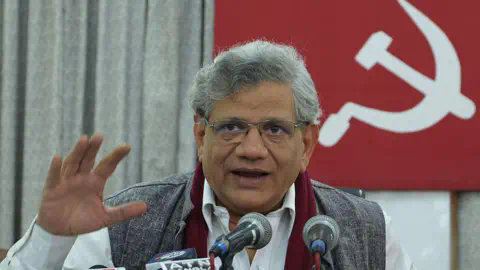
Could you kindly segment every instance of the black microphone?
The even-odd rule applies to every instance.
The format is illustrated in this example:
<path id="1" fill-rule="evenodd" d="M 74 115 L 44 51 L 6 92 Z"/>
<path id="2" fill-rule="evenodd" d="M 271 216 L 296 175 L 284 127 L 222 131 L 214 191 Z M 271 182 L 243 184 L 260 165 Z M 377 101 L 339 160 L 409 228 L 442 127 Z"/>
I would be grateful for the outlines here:
<path id="1" fill-rule="evenodd" d="M 97 269 L 112 270 L 118 269 L 119 270 L 124 270 L 126 269 L 122 267 L 118 268 L 113 268 L 102 265 L 95 265 L 89 268 L 90 269 Z"/>
<path id="2" fill-rule="evenodd" d="M 197 257 L 196 249 L 194 248 L 187 248 L 189 249 L 185 249 L 176 251 L 160 253 L 153 256 L 147 263 L 147 264 L 166 261 L 176 261 L 183 260 L 196 259 Z"/>
<path id="3" fill-rule="evenodd" d="M 231 232 L 225 235 L 222 235 L 216 239 L 216 241 L 209 251 L 209 254 L 212 253 L 216 256 L 224 257 L 238 253 L 245 248 L 260 249 L 267 245 L 270 241 L 272 236 L 272 229 L 270 223 L 264 215 L 257 213 L 250 213 L 245 215 L 240 219 L 236 228 Z"/>
<path id="4" fill-rule="evenodd" d="M 166 261 L 151 263 L 146 265 L 146 270 L 171 270 L 175 269 L 176 270 L 211 270 L 209 258 L 197 258 L 199 259 L 178 260 Z"/>
<path id="5" fill-rule="evenodd" d="M 303 239 L 309 251 L 313 253 L 318 252 L 322 256 L 331 250 L 337 245 L 339 238 L 340 233 L 339 231 L 339 227 L 336 221 L 330 217 L 323 215 L 318 215 L 320 216 L 315 216 L 309 219 L 304 226 L 303 233 Z"/>

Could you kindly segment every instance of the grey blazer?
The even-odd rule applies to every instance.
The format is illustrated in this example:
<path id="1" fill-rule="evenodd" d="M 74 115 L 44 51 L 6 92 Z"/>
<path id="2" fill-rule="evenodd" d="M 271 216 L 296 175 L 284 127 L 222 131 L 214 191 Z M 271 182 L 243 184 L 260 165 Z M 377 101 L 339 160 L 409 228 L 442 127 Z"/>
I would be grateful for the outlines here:
<path id="1" fill-rule="evenodd" d="M 145 269 L 144 264 L 157 253 L 172 251 L 182 249 L 184 230 L 187 218 L 193 207 L 190 197 L 193 179 L 193 172 L 184 174 L 174 175 L 159 181 L 138 184 L 125 189 L 106 199 L 106 204 L 112 206 L 132 201 L 145 201 L 148 206 L 148 212 L 141 216 L 113 226 L 109 230 L 113 263 L 117 266 L 122 266 L 128 269 Z M 326 255 L 325 264 L 325 269 L 364 270 L 384 270 L 386 257 L 385 241 L 385 222 L 382 210 L 378 204 L 374 203 L 312 180 L 318 213 L 327 215 L 336 220 L 340 228 L 340 238 L 337 247 Z"/>

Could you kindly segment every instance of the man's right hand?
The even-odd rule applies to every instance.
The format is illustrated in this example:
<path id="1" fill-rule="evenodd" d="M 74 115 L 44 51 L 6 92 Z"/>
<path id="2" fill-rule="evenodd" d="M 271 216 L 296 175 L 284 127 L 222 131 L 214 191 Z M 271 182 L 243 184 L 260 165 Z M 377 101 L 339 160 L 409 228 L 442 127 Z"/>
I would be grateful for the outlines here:
<path id="1" fill-rule="evenodd" d="M 105 183 L 114 171 L 119 162 L 130 152 L 130 146 L 126 145 L 120 146 L 100 161 L 94 169 L 95 159 L 103 139 L 101 135 L 95 135 L 89 141 L 87 136 L 82 136 L 64 161 L 58 155 L 53 158 L 48 174 L 36 223 L 46 231 L 56 235 L 77 235 L 91 232 L 145 213 L 148 207 L 142 202 L 136 202 L 110 208 L 103 205 L 103 194 Z"/>

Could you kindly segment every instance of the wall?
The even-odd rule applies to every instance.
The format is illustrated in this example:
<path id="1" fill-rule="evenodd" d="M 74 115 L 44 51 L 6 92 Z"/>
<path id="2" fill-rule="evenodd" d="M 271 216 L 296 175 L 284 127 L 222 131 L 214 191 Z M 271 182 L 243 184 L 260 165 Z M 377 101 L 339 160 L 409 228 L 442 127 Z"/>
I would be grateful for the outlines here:
<path id="1" fill-rule="evenodd" d="M 366 199 L 378 202 L 384 210 L 392 219 L 392 225 L 395 234 L 395 238 L 399 241 L 414 263 L 417 269 L 426 269 L 447 270 L 451 269 L 452 256 L 451 239 L 451 217 L 452 219 L 450 192 L 415 192 L 385 191 L 366 191 Z"/>

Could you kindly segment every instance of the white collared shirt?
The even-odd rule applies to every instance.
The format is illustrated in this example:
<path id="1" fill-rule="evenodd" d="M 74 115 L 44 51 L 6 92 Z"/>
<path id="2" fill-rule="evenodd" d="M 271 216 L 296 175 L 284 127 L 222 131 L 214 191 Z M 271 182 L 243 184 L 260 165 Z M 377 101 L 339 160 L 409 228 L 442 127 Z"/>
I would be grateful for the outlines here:
<path id="1" fill-rule="evenodd" d="M 271 240 L 264 248 L 257 250 L 251 265 L 249 259 L 247 252 L 244 250 L 234 256 L 233 265 L 234 269 L 253 269 L 257 270 L 280 269 L 284 269 L 288 240 L 292 231 L 295 218 L 295 189 L 293 184 L 285 195 L 281 208 L 266 215 L 267 218 L 272 228 L 272 236 Z M 207 249 L 212 246 L 220 235 L 229 233 L 229 214 L 226 208 L 216 205 L 214 193 L 207 181 L 205 181 L 203 195 L 202 213 L 209 229 L 208 236 L 208 245 Z M 215 265 L 220 267 L 221 263 L 220 258 L 216 258 Z"/>
<path id="2" fill-rule="evenodd" d="M 23 270 L 56 270 L 60 269 L 69 270 L 80 270 L 87 269 L 94 265 L 104 265 L 108 267 L 113 267 L 108 229 L 104 228 L 94 232 L 73 237 L 66 237 L 53 235 L 45 231 L 35 223 L 35 219 L 23 237 L 9 249 L 7 256 L 0 264 L 0 270 L 8 269 Z M 295 190 L 293 185 L 288 191 L 280 209 L 267 215 L 267 219 L 271 222 L 273 232 L 271 242 L 263 248 L 258 250 L 251 265 L 247 253 L 243 251 L 236 255 L 233 262 L 235 269 L 283 269 L 288 244 L 288 240 L 292 230 L 295 216 Z M 224 233 L 228 233 L 229 215 L 225 208 L 216 206 L 212 191 L 205 180 L 202 211 L 209 229 L 207 250 L 218 236 Z M 384 212 L 386 227 L 386 270 L 410 270 L 415 269 L 410 259 L 393 235 L 390 217 Z M 220 264 L 219 259 L 214 263 L 218 268 Z"/>

